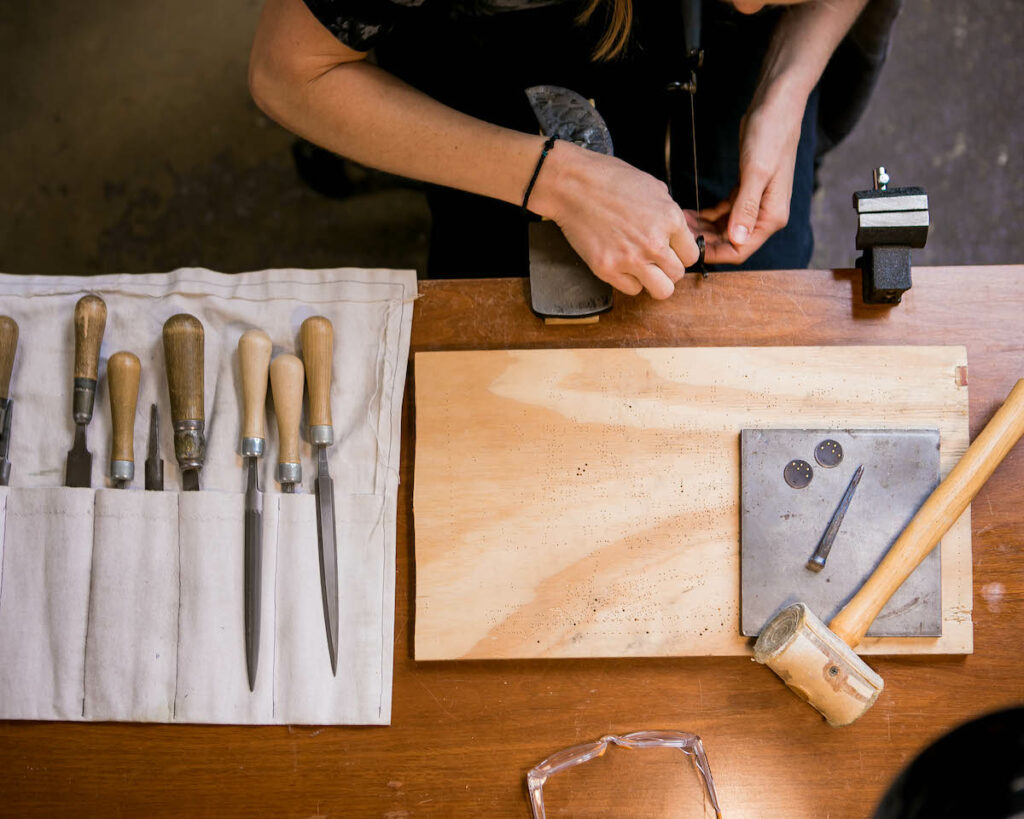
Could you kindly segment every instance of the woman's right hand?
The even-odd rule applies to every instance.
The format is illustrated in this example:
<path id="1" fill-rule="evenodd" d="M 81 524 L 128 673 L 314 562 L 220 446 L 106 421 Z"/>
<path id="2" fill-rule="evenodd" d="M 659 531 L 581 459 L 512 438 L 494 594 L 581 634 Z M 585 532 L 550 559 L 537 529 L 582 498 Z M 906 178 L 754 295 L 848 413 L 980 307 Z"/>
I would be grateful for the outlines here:
<path id="1" fill-rule="evenodd" d="M 545 161 L 530 198 L 530 210 L 555 221 L 573 247 L 597 276 L 625 294 L 638 295 L 645 288 L 654 299 L 665 299 L 672 295 L 675 283 L 685 274 L 685 267 L 698 261 L 699 251 L 682 211 L 669 194 L 665 183 L 617 158 L 590 151 L 566 141 L 557 141 Z"/>

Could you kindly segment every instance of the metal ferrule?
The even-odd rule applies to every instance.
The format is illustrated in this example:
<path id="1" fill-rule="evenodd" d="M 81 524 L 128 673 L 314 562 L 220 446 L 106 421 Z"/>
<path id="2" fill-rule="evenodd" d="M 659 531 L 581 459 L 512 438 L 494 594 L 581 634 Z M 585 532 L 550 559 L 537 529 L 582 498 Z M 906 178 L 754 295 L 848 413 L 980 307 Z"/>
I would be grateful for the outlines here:
<path id="1" fill-rule="evenodd" d="M 205 460 L 206 446 L 203 420 L 180 420 L 173 423 L 175 453 L 179 466 L 183 470 L 201 468 Z"/>
<path id="2" fill-rule="evenodd" d="M 302 475 L 301 463 L 296 463 L 286 462 L 284 463 L 279 463 L 277 469 L 277 479 L 280 484 L 296 484 L 301 483 Z"/>
<path id="3" fill-rule="evenodd" d="M 131 481 L 134 477 L 134 462 L 126 460 L 112 460 L 110 464 L 110 476 L 112 480 L 118 480 Z"/>
<path id="4" fill-rule="evenodd" d="M 329 446 L 334 443 L 333 426 L 329 425 L 311 425 L 309 428 L 310 444 L 317 446 Z"/>
<path id="5" fill-rule="evenodd" d="M 73 417 L 76 424 L 88 424 L 93 416 L 93 412 L 97 381 L 89 378 L 75 378 L 73 396 Z"/>
<path id="6" fill-rule="evenodd" d="M 265 439 L 256 437 L 243 437 L 241 440 L 241 455 L 244 457 L 259 457 L 263 455 L 265 446 Z"/>

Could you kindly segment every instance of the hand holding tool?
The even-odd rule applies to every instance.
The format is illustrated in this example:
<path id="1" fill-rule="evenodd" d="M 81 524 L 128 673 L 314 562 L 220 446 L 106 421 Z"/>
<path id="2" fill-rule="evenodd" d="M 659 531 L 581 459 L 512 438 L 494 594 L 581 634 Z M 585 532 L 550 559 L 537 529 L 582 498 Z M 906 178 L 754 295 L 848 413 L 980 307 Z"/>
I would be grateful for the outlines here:
<path id="1" fill-rule="evenodd" d="M 139 359 L 131 352 L 117 352 L 110 357 L 107 367 L 109 397 L 112 422 L 112 439 L 110 475 L 115 488 L 128 488 L 134 477 L 134 424 L 137 404 L 141 366 Z"/>
<path id="2" fill-rule="evenodd" d="M 304 383 L 304 368 L 301 360 L 296 356 L 289 354 L 281 354 L 270 363 L 270 379 L 278 428 L 279 450 L 279 461 L 277 471 L 277 479 L 285 493 L 294 493 L 296 485 L 301 483 L 302 475 L 299 447 L 299 433 Z"/>
<path id="3" fill-rule="evenodd" d="M 10 472 L 9 451 L 13 410 L 13 401 L 10 396 L 10 383 L 20 328 L 15 320 L 7 316 L 0 316 L 0 486 L 8 485 Z"/>
<path id="4" fill-rule="evenodd" d="M 861 589 L 833 619 L 828 627 L 801 602 L 785 608 L 765 626 L 754 647 L 754 659 L 771 667 L 795 692 L 823 714 L 830 725 L 841 726 L 853 722 L 871 707 L 885 683 L 853 650 L 886 602 L 957 520 L 1024 431 L 1024 378 L 1020 381 L 950 473 L 930 495 Z"/>
<path id="5" fill-rule="evenodd" d="M 147 455 L 145 463 L 145 490 L 160 491 L 164 490 L 163 473 L 163 462 L 159 455 L 159 416 L 157 404 L 151 404 Z"/>
<path id="6" fill-rule="evenodd" d="M 331 374 L 333 351 L 333 327 L 327 317 L 315 316 L 305 320 L 299 328 L 309 394 L 309 436 L 317 454 L 317 476 L 314 484 L 316 499 L 321 582 L 328 646 L 333 672 L 336 676 L 338 636 L 338 592 L 337 561 L 333 489 L 333 482 L 330 476 L 326 448 L 334 443 L 330 402 Z"/>
<path id="7" fill-rule="evenodd" d="M 73 412 L 76 429 L 73 446 L 67 455 L 65 485 L 71 487 L 89 487 L 91 483 L 91 469 L 92 457 L 86 447 L 86 429 L 92 418 L 97 383 L 100 349 L 105 327 L 107 312 L 105 303 L 97 295 L 87 294 L 77 302 L 74 313 L 75 349 Z"/>
<path id="8" fill-rule="evenodd" d="M 263 454 L 265 445 L 264 418 L 269 367 L 272 345 L 269 336 L 261 330 L 247 330 L 239 339 L 238 348 L 243 394 L 243 419 L 241 445 L 241 453 L 247 465 L 247 483 L 245 496 L 244 543 L 244 595 L 245 639 L 249 690 L 254 691 L 258 663 L 261 605 L 262 539 L 262 494 L 259 487 L 258 472 L 258 459 Z"/>
<path id="9" fill-rule="evenodd" d="M 163 326 L 163 340 L 174 437 L 175 454 L 182 473 L 182 486 L 185 491 L 199 491 L 199 474 L 205 460 L 204 371 L 204 330 L 200 320 L 189 314 L 177 314 L 168 319 Z"/>

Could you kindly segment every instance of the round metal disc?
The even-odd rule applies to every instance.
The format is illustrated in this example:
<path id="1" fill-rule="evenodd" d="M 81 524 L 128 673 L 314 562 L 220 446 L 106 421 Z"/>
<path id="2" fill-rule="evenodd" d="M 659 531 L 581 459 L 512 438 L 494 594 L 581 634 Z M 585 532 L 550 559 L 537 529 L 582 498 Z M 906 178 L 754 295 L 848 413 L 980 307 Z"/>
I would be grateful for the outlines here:
<path id="1" fill-rule="evenodd" d="M 843 459 L 843 450 L 841 445 L 837 441 L 830 439 L 825 439 L 816 446 L 814 453 L 815 459 L 820 466 L 827 468 L 831 468 L 840 464 Z"/>
<path id="2" fill-rule="evenodd" d="M 794 488 L 799 489 L 806 487 L 811 481 L 813 473 L 812 469 L 809 463 L 803 460 L 792 460 L 786 466 L 784 472 L 784 478 L 788 485 Z"/>

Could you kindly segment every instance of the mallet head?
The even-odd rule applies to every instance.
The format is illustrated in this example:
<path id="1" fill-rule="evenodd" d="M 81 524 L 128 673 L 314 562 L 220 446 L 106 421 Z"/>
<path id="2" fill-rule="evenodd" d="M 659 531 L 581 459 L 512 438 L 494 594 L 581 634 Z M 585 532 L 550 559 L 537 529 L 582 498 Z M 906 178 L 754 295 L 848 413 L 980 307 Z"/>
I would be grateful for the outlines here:
<path id="1" fill-rule="evenodd" d="M 863 661 L 852 648 L 838 637 L 803 603 L 797 603 L 782 610 L 763 629 L 754 646 L 754 659 L 775 671 L 791 689 L 821 713 L 830 725 L 838 727 L 852 723 L 872 706 L 884 685 L 883 679 Z"/>

